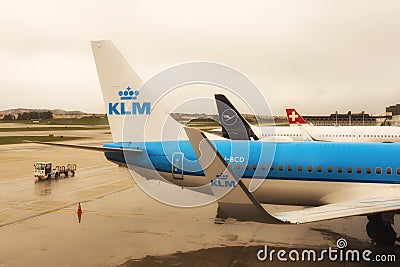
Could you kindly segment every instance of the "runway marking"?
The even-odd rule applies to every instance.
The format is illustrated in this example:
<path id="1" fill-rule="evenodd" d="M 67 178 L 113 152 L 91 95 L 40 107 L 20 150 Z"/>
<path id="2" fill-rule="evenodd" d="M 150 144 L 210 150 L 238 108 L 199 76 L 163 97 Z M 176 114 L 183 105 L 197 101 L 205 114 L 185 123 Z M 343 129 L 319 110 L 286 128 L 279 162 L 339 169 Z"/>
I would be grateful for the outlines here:
<path id="1" fill-rule="evenodd" d="M 0 223 L 0 227 L 20 222 L 29 219 L 36 217 L 52 212 L 62 209 L 75 204 L 79 202 L 83 203 L 111 194 L 121 191 L 129 189 L 137 185 L 133 184 L 123 185 L 122 184 L 123 188 L 118 188 L 108 192 L 104 192 L 100 194 L 94 196 L 90 198 L 84 199 L 80 201 L 75 201 L 50 209 L 49 209 L 34 215 L 1 224 Z M 84 188 L 84 189 L 77 190 L 62 194 L 60 194 L 50 198 L 48 198 L 45 200 L 53 199 L 57 197 L 70 195 L 76 193 L 83 192 L 89 189 L 93 189 L 98 187 L 107 185 L 120 183 L 122 181 L 126 181 L 126 178 L 113 181 L 94 186 Z M 37 200 L 25 203 L 11 207 L 5 208 L 0 211 L 3 211 L 13 209 L 24 210 L 24 207 L 38 202 L 43 201 L 44 200 Z M 25 207 L 26 209 L 30 207 Z"/>
<path id="2" fill-rule="evenodd" d="M 95 211 L 87 211 L 83 210 L 83 215 L 81 216 L 85 216 L 85 214 L 87 214 L 104 217 L 110 217 L 127 218 L 148 219 L 154 220 L 171 221 L 175 221 L 196 222 L 207 222 L 214 221 L 214 218 L 196 218 L 196 219 L 177 217 L 158 217 L 154 216 L 136 215 L 123 214 L 109 213 L 103 213 Z M 60 209 L 54 212 L 60 213 L 71 214 L 76 214 L 76 211 L 64 209 Z"/>
<path id="3" fill-rule="evenodd" d="M 46 200 L 50 200 L 55 198 L 57 197 L 64 196 L 79 192 L 98 187 L 107 185 L 109 184 L 118 182 L 126 180 L 127 179 L 121 179 L 119 180 L 113 181 L 97 185 L 93 186 L 91 186 L 81 189 L 69 192 L 56 195 L 49 197 L 45 199 L 34 200 L 34 201 L 24 203 L 14 206 L 1 209 L 0 208 L 0 212 L 6 210 L 14 208 L 16 208 L 39 202 Z"/>

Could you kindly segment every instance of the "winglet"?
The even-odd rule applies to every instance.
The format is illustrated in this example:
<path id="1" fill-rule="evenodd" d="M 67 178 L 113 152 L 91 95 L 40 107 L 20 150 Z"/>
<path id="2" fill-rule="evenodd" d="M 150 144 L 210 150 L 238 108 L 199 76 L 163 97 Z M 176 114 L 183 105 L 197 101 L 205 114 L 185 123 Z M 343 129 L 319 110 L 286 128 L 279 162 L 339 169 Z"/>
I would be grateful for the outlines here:
<path id="1" fill-rule="evenodd" d="M 300 130 L 303 140 L 304 141 L 325 141 L 327 140 L 323 140 L 315 138 L 306 128 L 307 127 L 309 127 L 309 125 L 306 125 L 298 124 L 298 126 Z"/>
<path id="2" fill-rule="evenodd" d="M 209 179 L 210 183 L 211 189 L 218 202 L 219 208 L 226 216 L 242 221 L 251 221 L 274 224 L 286 223 L 271 215 L 264 209 L 256 198 L 249 192 L 247 188 L 236 174 L 232 170 L 213 145 L 201 131 L 193 128 L 185 127 L 185 130 L 199 161 L 205 175 Z"/>
<path id="3" fill-rule="evenodd" d="M 316 140 L 315 140 L 307 130 L 300 124 L 298 124 L 299 129 L 301 133 L 303 141 L 318 141 Z"/>
<path id="4" fill-rule="evenodd" d="M 307 123 L 296 110 L 297 109 L 291 108 L 287 108 L 286 111 L 286 113 L 289 124 L 293 125 L 300 124 L 307 124 Z"/>

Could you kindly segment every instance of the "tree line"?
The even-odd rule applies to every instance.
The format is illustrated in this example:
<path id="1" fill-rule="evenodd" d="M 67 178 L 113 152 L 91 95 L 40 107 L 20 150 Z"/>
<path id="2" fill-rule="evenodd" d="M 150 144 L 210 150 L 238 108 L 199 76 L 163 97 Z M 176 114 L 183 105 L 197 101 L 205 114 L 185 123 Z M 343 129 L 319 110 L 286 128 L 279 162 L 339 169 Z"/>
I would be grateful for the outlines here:
<path id="1" fill-rule="evenodd" d="M 3 120 L 32 120 L 49 119 L 53 119 L 53 114 L 51 111 L 41 112 L 34 111 L 30 112 L 26 112 L 20 113 L 16 115 L 10 114 L 6 114 L 3 118 Z"/>

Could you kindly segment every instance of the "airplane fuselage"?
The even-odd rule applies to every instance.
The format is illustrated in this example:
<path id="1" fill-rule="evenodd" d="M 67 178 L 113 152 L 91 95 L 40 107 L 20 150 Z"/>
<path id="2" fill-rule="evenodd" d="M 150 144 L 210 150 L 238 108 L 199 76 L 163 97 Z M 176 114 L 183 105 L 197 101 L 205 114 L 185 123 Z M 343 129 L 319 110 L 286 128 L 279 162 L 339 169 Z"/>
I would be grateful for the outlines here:
<path id="1" fill-rule="evenodd" d="M 253 193 L 261 203 L 293 205 L 315 206 L 349 200 L 381 195 L 380 189 L 389 188 L 400 191 L 400 162 L 397 158 L 400 152 L 400 144 L 362 143 L 287 142 L 283 143 L 274 143 L 255 141 L 245 141 L 213 140 L 213 144 L 231 167 L 242 179 L 247 186 L 251 179 L 261 179 L 265 182 Z M 107 159 L 122 165 L 127 165 L 140 174 L 148 176 L 148 170 L 154 170 L 167 180 L 175 184 L 192 187 L 208 184 L 200 165 L 189 141 L 169 141 L 165 142 L 145 142 L 111 143 L 103 145 L 106 147 L 143 149 L 143 153 L 130 156 L 129 152 L 122 153 L 105 152 Z M 273 162 L 271 155 L 275 148 Z M 230 186 L 221 183 L 219 186 Z M 146 177 L 153 180 L 155 177 Z"/>
<path id="2" fill-rule="evenodd" d="M 400 127 L 386 126 L 320 126 L 308 126 L 306 125 L 309 132 L 313 137 L 321 141 L 340 142 L 400 142 Z M 291 138 L 296 141 L 303 141 L 300 129 L 295 125 L 290 126 L 273 127 L 264 127 L 260 130 L 263 132 L 262 137 L 266 138 L 274 136 L 282 137 L 282 136 Z"/>

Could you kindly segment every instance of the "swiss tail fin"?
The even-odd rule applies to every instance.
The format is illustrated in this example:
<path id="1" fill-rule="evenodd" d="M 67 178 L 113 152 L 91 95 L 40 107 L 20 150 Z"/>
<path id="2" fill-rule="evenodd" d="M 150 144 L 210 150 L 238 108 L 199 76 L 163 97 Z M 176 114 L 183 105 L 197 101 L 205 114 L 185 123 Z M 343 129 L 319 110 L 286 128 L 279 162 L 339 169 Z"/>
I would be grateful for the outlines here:
<path id="1" fill-rule="evenodd" d="M 225 95 L 221 94 L 215 94 L 215 98 L 222 128 L 223 137 L 233 140 L 249 140 L 253 139 L 255 140 L 259 140 L 258 136 L 254 132 L 248 122 L 243 117 L 236 109 L 231 102 L 227 99 Z"/>
<path id="2" fill-rule="evenodd" d="M 291 108 L 287 108 L 286 111 L 287 118 L 290 125 L 304 124 L 308 124 L 307 123 L 296 110 L 297 109 Z"/>

